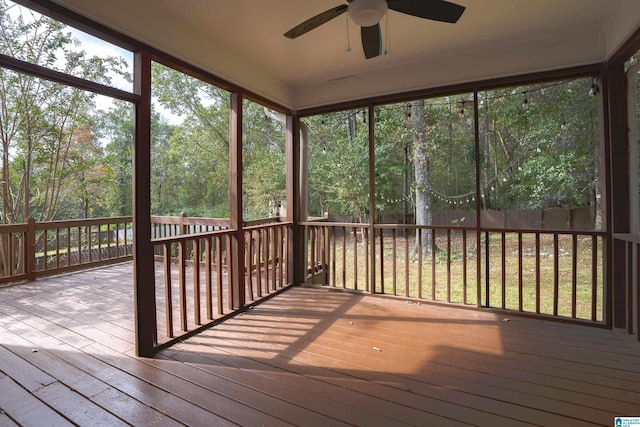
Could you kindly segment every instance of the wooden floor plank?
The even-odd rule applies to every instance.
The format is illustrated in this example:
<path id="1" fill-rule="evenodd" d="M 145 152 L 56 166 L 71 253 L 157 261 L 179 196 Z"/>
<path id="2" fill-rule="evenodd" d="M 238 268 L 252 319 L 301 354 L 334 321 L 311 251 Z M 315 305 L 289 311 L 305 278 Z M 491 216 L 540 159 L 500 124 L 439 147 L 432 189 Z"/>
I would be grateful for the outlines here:
<path id="1" fill-rule="evenodd" d="M 327 341 L 327 346 L 331 348 L 332 342 L 339 346 L 345 342 L 350 341 L 356 353 L 363 353 L 375 347 L 383 349 L 385 353 L 400 357 L 397 363 L 403 363 L 401 358 L 417 359 L 426 357 L 433 360 L 434 368 L 439 374 L 457 377 L 462 369 L 466 379 L 482 382 L 489 384 L 494 383 L 498 379 L 501 386 L 507 389 L 525 391 L 531 394 L 547 397 L 559 401 L 581 405 L 587 403 L 596 407 L 608 407 L 614 412 L 627 412 L 635 408 L 635 402 L 624 402 L 632 397 L 628 391 L 606 386 L 591 387 L 589 401 L 585 402 L 584 389 L 587 383 L 566 380 L 544 375 L 537 375 L 531 374 L 519 368 L 510 368 L 503 365 L 501 360 L 490 363 L 476 361 L 469 357 L 456 357 L 452 355 L 454 349 L 440 347 L 436 350 L 416 345 L 416 341 L 406 342 L 395 342 L 379 338 L 378 334 L 362 329 L 355 330 L 350 333 L 339 332 L 334 327 L 332 331 L 327 331 L 323 335 L 322 341 L 314 341 L 320 344 Z M 263 327 L 268 327 L 270 322 L 262 321 Z M 443 350 L 447 353 L 445 357 L 441 357 Z M 358 336 L 357 342 L 351 339 Z"/>
<path id="2" fill-rule="evenodd" d="M 42 425 L 45 419 L 48 426 L 72 426 L 73 424 L 33 395 L 13 381 L 12 379 L 0 372 L 0 407 L 3 413 L 20 425 L 31 426 L 35 426 Z"/>
<path id="3" fill-rule="evenodd" d="M 75 424 L 80 425 L 123 426 L 128 425 L 124 421 L 92 402 L 73 390 L 58 382 L 40 388 L 33 394 Z"/>
<path id="4" fill-rule="evenodd" d="M 92 355 L 49 337 L 39 335 L 37 330 L 23 328 L 20 335 L 30 340 L 42 339 L 41 343 L 47 348 L 41 352 L 50 353 L 73 367 L 92 376 L 103 383 L 118 391 L 117 394 L 127 396 L 133 401 L 139 402 L 138 404 L 124 407 L 134 412 L 128 419 L 136 419 L 136 414 L 142 407 L 142 412 L 152 415 L 149 419 L 158 419 L 163 420 L 168 416 L 186 425 L 198 425 L 205 420 L 209 420 L 216 425 L 235 425 L 203 408 L 186 401 L 180 397 L 146 382 L 98 359 Z M 115 404 L 112 409 L 117 415 L 117 410 L 122 409 L 122 405 Z M 75 385 L 79 389 L 87 384 L 82 382 Z M 94 391 L 104 393 L 109 389 L 101 388 Z M 172 425 L 171 420 L 164 420 L 165 425 Z M 100 398 L 99 394 L 91 397 L 96 401 Z M 146 425 L 146 420 L 142 422 L 135 425 Z M 50 370 L 57 372 L 57 367 Z M 106 401 L 111 405 L 113 401 Z"/>
<path id="5" fill-rule="evenodd" d="M 336 357 L 337 352 L 345 351 L 339 347 L 343 341 L 332 341 L 325 338 L 307 338 L 308 332 L 302 335 L 306 338 L 279 337 L 275 339 L 291 349 L 291 339 L 296 340 L 295 344 L 308 351 L 311 347 L 316 354 L 328 357 Z M 511 401 L 523 406 L 530 405 L 544 411 L 551 412 L 556 411 L 559 405 L 555 400 L 542 396 L 531 395 L 531 391 L 526 381 L 521 383 L 525 390 L 519 390 L 521 397 L 507 388 L 510 393 L 507 401 Z M 602 420 L 612 415 L 604 411 L 593 411 L 588 403 L 583 406 L 569 404 L 563 402 L 561 416 L 569 416 L 587 421 L 592 420 L 594 415 Z M 502 381 L 496 381 L 501 386 L 495 387 L 490 384 L 496 379 L 489 376 L 480 382 L 477 378 L 469 378 L 469 374 L 475 374 L 469 371 L 464 380 L 470 380 L 484 387 L 483 393 L 491 392 L 495 399 L 507 399 L 504 392 L 499 391 L 505 386 Z M 261 334 L 266 333 L 264 328 L 254 335 L 250 335 L 246 330 L 234 329 L 234 323 L 241 323 L 241 319 L 233 319 L 218 329 L 218 336 L 220 331 L 228 328 L 232 330 L 231 334 L 238 334 L 248 337 L 254 345 L 261 339 Z M 464 384 L 452 376 L 442 375 L 442 364 L 440 368 L 430 373 L 430 377 L 443 376 L 438 380 L 444 382 L 452 382 L 457 387 L 464 387 Z M 405 366 L 408 371 L 412 369 L 409 361 L 396 358 L 386 359 L 385 363 L 394 366 Z M 350 354 L 344 355 L 341 360 L 357 360 L 360 353 L 370 347 L 363 346 L 362 348 L 351 350 Z M 378 364 L 369 364 L 364 367 L 378 373 L 383 370 L 382 365 Z M 634 405 L 620 409 L 630 410 Z M 272 339 L 267 345 L 273 345 Z M 477 393 L 482 392 L 479 388 Z M 355 333 L 354 337 L 359 336 Z M 475 377 L 479 376 L 476 372 Z M 256 313 L 260 312 L 259 308 Z"/>
<path id="6" fill-rule="evenodd" d="M 250 383 L 232 381 L 225 377 L 219 376 L 207 368 L 206 363 L 200 363 L 197 367 L 192 363 L 187 364 L 174 359 L 158 359 L 146 360 L 150 364 L 208 390 L 222 392 L 228 398 L 234 399 L 264 413 L 268 413 L 294 425 L 315 426 L 338 425 L 348 425 L 349 418 L 343 416 L 343 420 L 327 416 L 327 413 L 315 412 L 304 407 L 304 402 L 300 401 L 293 403 L 281 394 L 274 396 L 274 390 L 275 386 L 269 385 L 260 388 L 249 387 Z M 374 419 L 366 412 L 349 408 L 348 415 L 352 417 L 351 421 L 356 420 L 363 422 L 381 421 L 379 417 Z M 392 419 L 386 419 L 386 425 L 395 425 Z M 313 407 L 316 403 L 307 405 Z"/>
<path id="7" fill-rule="evenodd" d="M 14 422 L 7 414 L 1 411 L 0 412 L 0 427 L 19 427 L 19 425 Z"/>
<path id="8" fill-rule="evenodd" d="M 277 354 L 238 345 L 229 346 L 228 341 L 207 337 L 201 335 L 195 344 L 181 343 L 179 347 L 186 350 L 173 356 L 186 361 L 198 355 L 222 361 L 237 369 L 247 369 L 265 376 L 274 367 L 286 374 L 287 379 L 279 378 L 288 385 L 292 383 L 327 397 L 334 398 L 345 404 L 374 413 L 381 412 L 387 416 L 392 413 L 400 420 L 412 425 L 456 425 L 460 423 L 464 425 L 492 423 L 496 425 L 528 425 L 514 420 L 453 404 L 426 396 L 419 396 L 411 392 L 370 382 L 361 381 L 351 375 L 341 373 L 337 371 L 297 362 Z M 309 406 L 316 407 L 317 399 L 309 399 Z"/>
<path id="9" fill-rule="evenodd" d="M 166 390 L 170 390 L 176 395 L 219 416 L 239 425 L 254 425 L 259 421 L 271 425 L 288 425 L 290 424 L 270 414 L 253 409 L 222 394 L 218 394 L 167 372 L 153 367 L 139 359 L 122 355 L 100 344 L 96 343 L 89 348 L 98 359 L 159 388 Z"/>
<path id="10" fill-rule="evenodd" d="M 421 304 L 313 287 L 295 287 L 238 316 L 162 351 L 155 359 L 136 358 L 133 351 L 133 301 L 131 263 L 44 279 L 18 286 L 0 287 L 0 420 L 0 426 L 35 425 L 46 416 L 51 425 L 274 425 L 332 426 L 337 425 L 493 425 L 504 426 L 547 425 L 612 425 L 612 417 L 640 415 L 640 346 L 618 331 L 515 317 L 509 315 Z M 5 390 L 21 399 L 8 398 Z"/>
<path id="11" fill-rule="evenodd" d="M 359 354 L 325 346 L 311 342 L 300 342 L 283 344 L 261 341 L 258 336 L 250 336 L 252 346 L 280 353 L 287 357 L 296 358 L 310 364 L 322 366 L 345 373 L 361 380 L 395 385 L 425 396 L 434 396 L 434 388 L 444 387 L 444 390 L 462 390 L 462 394 L 451 396 L 444 392 L 438 394 L 445 401 L 452 399 L 459 404 L 463 403 L 484 410 L 488 407 L 501 407 L 495 412 L 516 419 L 521 416 L 540 420 L 548 425 L 559 424 L 581 426 L 590 421 L 586 420 L 567 419 L 565 414 L 558 414 L 553 412 L 559 405 L 552 400 L 511 392 L 491 385 L 468 382 L 464 379 L 452 378 L 433 372 L 415 372 L 416 365 L 412 362 L 410 367 L 395 364 L 377 357 L 374 353 L 382 353 L 371 349 L 368 355 Z M 224 337 L 224 326 L 217 329 L 217 335 Z M 233 331 L 227 338 L 232 339 L 239 331 Z M 395 369 L 389 372 L 391 366 L 401 368 L 400 372 Z M 507 405 L 495 405 L 502 401 Z M 482 404 L 474 403 L 482 399 Z M 488 403 L 484 398 L 491 399 Z M 580 416 L 581 412 L 575 414 Z"/>

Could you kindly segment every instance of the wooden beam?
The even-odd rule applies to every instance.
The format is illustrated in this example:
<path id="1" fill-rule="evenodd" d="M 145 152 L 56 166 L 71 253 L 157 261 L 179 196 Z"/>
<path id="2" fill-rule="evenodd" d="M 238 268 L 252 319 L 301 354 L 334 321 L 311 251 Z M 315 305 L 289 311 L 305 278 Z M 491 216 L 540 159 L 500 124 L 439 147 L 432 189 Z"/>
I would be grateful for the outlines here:
<path id="1" fill-rule="evenodd" d="M 601 93 L 602 116 L 601 129 L 607 129 L 603 136 L 603 155 L 605 170 L 604 176 L 611 179 L 603 185 L 606 210 L 605 222 L 609 237 L 608 253 L 604 254 L 606 263 L 611 267 L 606 270 L 605 284 L 610 284 L 609 291 L 605 293 L 605 307 L 608 314 L 607 323 L 617 328 L 626 328 L 628 320 L 627 315 L 626 288 L 629 284 L 626 279 L 626 243 L 612 239 L 613 233 L 630 233 L 630 217 L 629 168 L 626 107 L 626 88 L 624 66 L 623 62 L 607 65 L 605 70 Z"/>
<path id="2" fill-rule="evenodd" d="M 376 248 L 375 244 L 376 242 L 374 225 L 376 221 L 376 197 L 375 199 L 376 189 L 375 150 L 375 106 L 371 103 L 368 107 L 368 152 L 369 162 L 368 166 L 369 176 L 369 224 L 370 248 L 369 252 L 370 262 L 370 287 L 366 290 L 370 293 L 375 293 L 375 285 L 376 281 L 375 266 L 376 258 L 375 256 Z"/>
<path id="3" fill-rule="evenodd" d="M 135 326 L 136 352 L 138 356 L 151 356 L 157 343 L 156 307 L 155 292 L 153 246 L 151 242 L 151 224 L 150 220 L 151 210 L 150 192 L 151 132 L 151 58 L 147 52 L 137 52 L 134 57 L 134 91 L 141 97 L 135 108 L 133 155 L 133 221 L 134 237 L 133 241 L 134 275 Z"/>
<path id="4" fill-rule="evenodd" d="M 241 309 L 245 304 L 245 279 L 243 213 L 243 200 L 242 193 L 243 189 L 242 168 L 243 163 L 242 150 L 243 104 L 243 93 L 234 91 L 231 95 L 230 127 L 231 133 L 230 150 L 230 226 L 235 231 L 231 236 L 231 266 L 230 270 L 232 287 L 232 303 L 234 308 Z"/>
<path id="5" fill-rule="evenodd" d="M 303 213 L 301 207 L 301 178 L 301 166 L 300 125 L 299 118 L 294 114 L 287 116 L 286 129 L 286 190 L 287 194 L 286 207 L 286 221 L 292 223 L 291 227 L 287 258 L 288 262 L 287 266 L 289 282 L 298 285 L 305 281 L 305 262 L 306 264 L 305 250 L 304 227 L 299 223 L 307 219 L 302 217 Z"/>

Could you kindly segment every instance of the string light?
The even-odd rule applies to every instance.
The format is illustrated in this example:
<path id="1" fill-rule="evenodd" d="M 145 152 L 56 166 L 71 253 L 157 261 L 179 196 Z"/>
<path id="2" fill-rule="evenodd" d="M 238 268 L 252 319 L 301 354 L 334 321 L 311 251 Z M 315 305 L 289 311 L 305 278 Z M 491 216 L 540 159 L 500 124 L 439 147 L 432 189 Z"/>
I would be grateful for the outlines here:
<path id="1" fill-rule="evenodd" d="M 389 50 L 388 51 L 389 45 L 389 13 L 385 13 L 385 44 L 384 55 L 387 55 Z"/>
<path id="2" fill-rule="evenodd" d="M 349 23 L 349 19 L 348 14 L 345 14 L 346 18 L 346 22 L 347 44 L 347 52 L 351 52 L 352 50 L 351 46 L 350 45 L 350 40 Z"/>
<path id="3" fill-rule="evenodd" d="M 590 87 L 589 94 L 590 96 L 594 96 L 598 94 L 599 92 L 599 88 L 597 83 L 597 79 L 594 77 L 592 80 L 591 89 Z"/>

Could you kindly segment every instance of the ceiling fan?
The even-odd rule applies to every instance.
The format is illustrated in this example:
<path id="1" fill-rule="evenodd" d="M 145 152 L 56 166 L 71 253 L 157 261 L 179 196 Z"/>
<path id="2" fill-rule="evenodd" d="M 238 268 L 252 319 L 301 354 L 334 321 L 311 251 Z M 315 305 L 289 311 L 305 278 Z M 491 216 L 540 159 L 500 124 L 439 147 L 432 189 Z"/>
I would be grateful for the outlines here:
<path id="1" fill-rule="evenodd" d="M 382 55 L 382 36 L 379 22 L 389 9 L 416 17 L 449 23 L 456 23 L 466 8 L 460 5 L 443 0 L 347 0 L 349 4 L 340 5 L 319 14 L 296 26 L 283 35 L 289 38 L 294 39 L 324 24 L 348 11 L 350 16 L 361 28 L 361 35 L 364 53 L 367 59 Z"/>

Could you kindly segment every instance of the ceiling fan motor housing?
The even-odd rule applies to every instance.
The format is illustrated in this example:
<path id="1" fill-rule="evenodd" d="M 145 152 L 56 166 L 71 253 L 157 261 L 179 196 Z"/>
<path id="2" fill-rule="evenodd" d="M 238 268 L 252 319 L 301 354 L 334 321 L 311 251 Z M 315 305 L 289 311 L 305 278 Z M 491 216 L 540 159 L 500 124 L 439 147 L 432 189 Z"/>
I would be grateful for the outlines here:
<path id="1" fill-rule="evenodd" d="M 369 27 L 378 24 L 387 11 L 388 7 L 386 0 L 353 0 L 349 5 L 348 12 L 355 23 L 363 27 Z"/>

